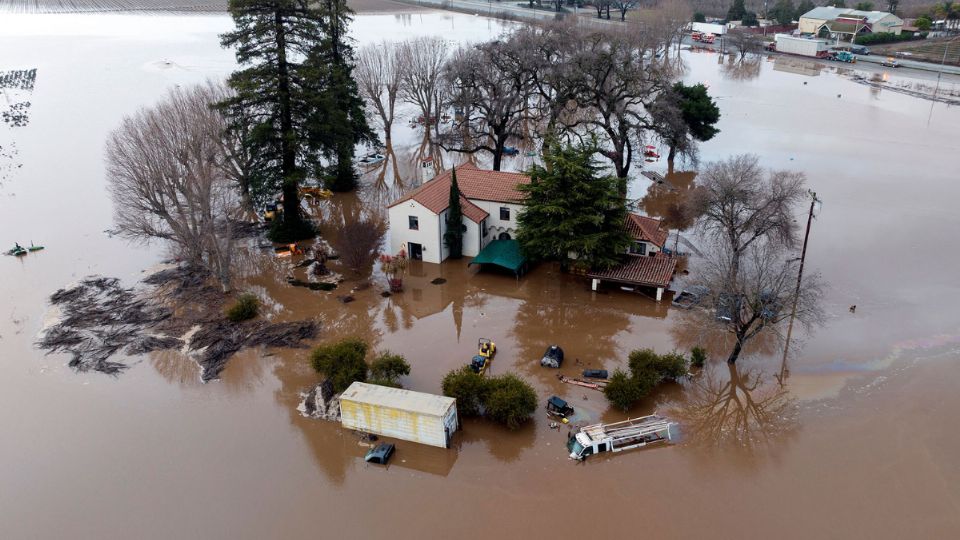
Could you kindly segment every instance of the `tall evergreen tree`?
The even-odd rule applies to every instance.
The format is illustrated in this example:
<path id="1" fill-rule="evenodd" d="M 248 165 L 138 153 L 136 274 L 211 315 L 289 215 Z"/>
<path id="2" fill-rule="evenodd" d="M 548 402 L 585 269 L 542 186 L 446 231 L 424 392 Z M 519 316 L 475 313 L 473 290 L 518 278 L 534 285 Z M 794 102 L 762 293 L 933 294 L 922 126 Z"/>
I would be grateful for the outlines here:
<path id="1" fill-rule="evenodd" d="M 728 21 L 741 21 L 746 12 L 745 0 L 734 0 L 730 8 L 728 9 L 727 18 Z"/>
<path id="2" fill-rule="evenodd" d="M 613 175 L 602 175 L 593 157 L 597 150 L 592 146 L 581 147 L 561 146 L 553 142 L 544 153 L 544 167 L 534 165 L 529 172 L 531 182 L 517 188 L 526 195 L 525 207 L 518 216 L 519 229 L 517 239 L 526 257 L 537 260 L 558 260 L 566 266 L 571 255 L 576 256 L 575 264 L 592 268 L 608 268 L 621 262 L 630 244 L 630 240 L 624 229 L 626 214 L 625 201 L 618 193 L 619 180 Z"/>
<path id="3" fill-rule="evenodd" d="M 227 82 L 236 94 L 220 104 L 235 131 L 247 134 L 243 139 L 257 159 L 249 190 L 254 199 L 262 202 L 279 190 L 283 193 L 283 220 L 274 231 L 276 240 L 290 240 L 308 237 L 314 233 L 312 227 L 301 213 L 298 187 L 305 175 L 304 166 L 315 159 L 315 147 L 303 139 L 313 94 L 318 86 L 315 70 L 305 64 L 303 60 L 313 54 L 324 31 L 325 22 L 322 12 L 311 6 L 307 0 L 230 0 L 229 9 L 237 29 L 220 36 L 223 47 L 236 47 L 236 59 L 242 68 L 230 76 Z"/>
<path id="4" fill-rule="evenodd" d="M 358 182 L 353 164 L 355 145 L 361 142 L 376 142 L 376 136 L 367 124 L 363 102 L 353 75 L 354 63 L 354 51 L 347 34 L 347 28 L 351 20 L 352 11 L 347 7 L 345 0 L 323 0 L 319 5 L 323 15 L 324 34 L 321 38 L 318 46 L 307 60 L 307 65 L 314 69 L 321 86 L 316 93 L 313 112 L 309 126 L 312 142 L 331 165 L 325 175 L 328 189 L 342 192 L 354 190 Z M 318 175 L 323 174 L 321 163 L 315 163 Z"/>
<path id="5" fill-rule="evenodd" d="M 453 168 L 452 173 L 448 210 L 446 220 L 446 225 L 447 229 L 444 235 L 444 241 L 449 250 L 449 258 L 454 259 L 458 259 L 462 257 L 463 236 L 463 215 L 461 203 L 461 195 L 457 181 L 455 168 Z"/>

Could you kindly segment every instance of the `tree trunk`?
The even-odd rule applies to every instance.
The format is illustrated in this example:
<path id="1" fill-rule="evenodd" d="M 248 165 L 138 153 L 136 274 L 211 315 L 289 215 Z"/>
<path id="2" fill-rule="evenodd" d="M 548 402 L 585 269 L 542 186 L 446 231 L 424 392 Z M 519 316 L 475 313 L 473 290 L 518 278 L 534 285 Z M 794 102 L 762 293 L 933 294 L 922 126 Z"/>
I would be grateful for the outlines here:
<path id="1" fill-rule="evenodd" d="M 293 128 L 289 73 L 286 57 L 286 32 L 282 13 L 279 9 L 274 12 L 274 21 L 276 36 L 275 40 L 277 51 L 278 98 L 280 107 L 281 148 L 282 159 L 281 164 L 284 222 L 290 224 L 298 222 L 300 218 L 299 210 L 300 206 L 298 187 L 298 177 L 296 173 L 296 156 L 295 139 L 296 135 Z"/>
<path id="2" fill-rule="evenodd" d="M 727 363 L 731 365 L 735 364 L 742 350 L 742 343 L 741 338 L 738 334 L 736 343 L 727 360 Z"/>

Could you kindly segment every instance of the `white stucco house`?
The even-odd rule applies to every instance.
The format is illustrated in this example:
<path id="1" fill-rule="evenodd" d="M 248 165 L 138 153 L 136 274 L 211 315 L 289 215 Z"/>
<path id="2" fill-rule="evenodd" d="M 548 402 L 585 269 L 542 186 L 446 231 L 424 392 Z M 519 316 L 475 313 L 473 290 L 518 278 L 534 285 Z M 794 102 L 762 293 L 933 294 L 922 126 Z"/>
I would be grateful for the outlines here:
<path id="1" fill-rule="evenodd" d="M 517 189 L 517 185 L 529 183 L 529 177 L 519 173 L 482 170 L 468 163 L 456 167 L 457 182 L 460 190 L 464 232 L 463 256 L 475 256 L 494 239 L 514 239 L 517 228 L 517 217 L 523 207 L 522 200 L 523 196 Z M 450 255 L 443 238 L 447 229 L 446 220 L 448 208 L 452 171 L 447 169 L 388 206 L 392 254 L 404 249 L 411 259 L 439 264 Z"/>

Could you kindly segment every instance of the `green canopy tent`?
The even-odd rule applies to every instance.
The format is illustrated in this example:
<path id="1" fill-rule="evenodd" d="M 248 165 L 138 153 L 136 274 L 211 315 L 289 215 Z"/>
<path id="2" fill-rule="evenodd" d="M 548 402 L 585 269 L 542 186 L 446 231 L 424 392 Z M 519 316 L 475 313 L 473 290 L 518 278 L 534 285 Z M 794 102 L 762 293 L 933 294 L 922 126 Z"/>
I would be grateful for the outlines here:
<path id="1" fill-rule="evenodd" d="M 493 240 L 469 263 L 470 265 L 477 264 L 481 265 L 490 264 L 504 268 L 513 272 L 518 278 L 526 269 L 526 260 L 521 252 L 517 240 L 510 240 Z"/>

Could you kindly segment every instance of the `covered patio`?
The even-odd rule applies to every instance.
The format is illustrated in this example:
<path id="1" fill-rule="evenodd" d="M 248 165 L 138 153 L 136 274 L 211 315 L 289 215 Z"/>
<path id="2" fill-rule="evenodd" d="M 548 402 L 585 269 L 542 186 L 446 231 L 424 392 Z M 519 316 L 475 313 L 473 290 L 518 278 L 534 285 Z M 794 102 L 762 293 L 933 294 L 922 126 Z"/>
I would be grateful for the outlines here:
<path id="1" fill-rule="evenodd" d="M 596 292 L 603 281 L 615 283 L 632 287 L 646 287 L 655 289 L 655 296 L 657 303 L 662 300 L 663 293 L 669 285 L 675 271 L 678 259 L 663 255 L 649 256 L 630 255 L 625 263 L 607 270 L 591 271 L 586 275 L 592 280 L 591 289 Z"/>
<path id="2" fill-rule="evenodd" d="M 480 252 L 468 265 L 494 265 L 508 270 L 512 272 L 518 277 L 526 271 L 527 266 L 527 262 L 520 250 L 518 242 L 512 239 L 508 240 L 493 240 L 485 247 Z"/>

